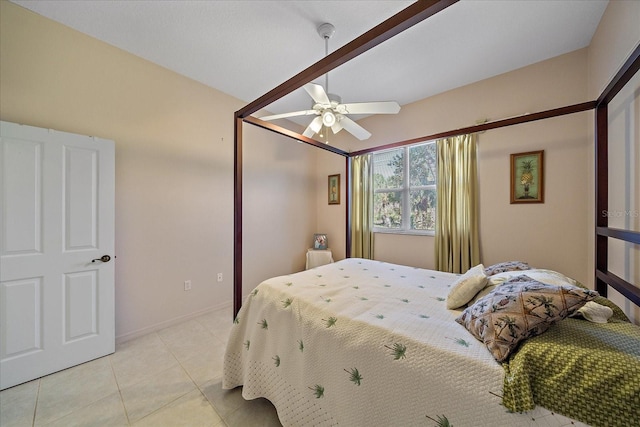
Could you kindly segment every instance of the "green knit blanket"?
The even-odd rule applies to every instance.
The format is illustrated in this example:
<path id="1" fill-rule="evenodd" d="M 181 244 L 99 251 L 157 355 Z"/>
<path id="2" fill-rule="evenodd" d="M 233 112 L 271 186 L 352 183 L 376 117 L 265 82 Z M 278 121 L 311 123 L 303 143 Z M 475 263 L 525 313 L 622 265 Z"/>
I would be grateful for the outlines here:
<path id="1" fill-rule="evenodd" d="M 568 318 L 554 325 L 543 334 L 525 341 L 520 348 L 503 366 L 505 370 L 503 403 L 506 408 L 515 412 L 527 411 L 538 405 L 593 426 L 625 426 L 638 425 L 640 418 L 640 327 L 629 322 L 619 309 L 614 310 L 614 315 L 607 324 L 595 324 L 582 319 Z M 604 298 L 599 298 L 596 302 L 603 304 Z"/>

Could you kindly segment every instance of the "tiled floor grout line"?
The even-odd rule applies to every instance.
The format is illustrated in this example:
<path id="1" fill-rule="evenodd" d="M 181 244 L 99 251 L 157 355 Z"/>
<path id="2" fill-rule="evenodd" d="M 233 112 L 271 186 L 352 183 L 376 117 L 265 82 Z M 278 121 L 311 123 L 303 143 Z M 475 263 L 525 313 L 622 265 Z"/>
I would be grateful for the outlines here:
<path id="1" fill-rule="evenodd" d="M 119 398 L 127 421 L 127 425 L 131 427 L 131 422 L 129 416 L 126 406 L 124 403 L 124 399 L 122 395 L 122 389 L 119 382 L 113 366 L 113 362 L 112 357 L 114 353 L 115 355 L 115 350 L 113 354 L 108 355 L 109 364 L 111 368 L 118 391 Z"/>
<path id="2" fill-rule="evenodd" d="M 206 397 L 194 379 L 176 355 L 171 349 L 170 345 L 162 335 L 156 332 L 157 335 L 165 349 L 170 353 L 182 370 L 191 381 L 197 390 L 217 414 L 216 409 L 210 401 Z M 179 396 L 178 396 L 173 400 L 167 403 L 135 422 L 139 422 L 152 415 L 160 411 L 192 392 L 193 391 L 189 391 Z M 195 319 L 198 324 L 204 328 L 206 332 L 214 338 L 219 339 L 215 335 L 210 332 L 207 327 Z M 128 419 L 128 414 L 125 407 L 125 411 Z M 129 425 L 132 425 L 129 419 Z M 123 407 L 124 405 L 124 399 L 123 401 Z"/>
<path id="3" fill-rule="evenodd" d="M 40 395 L 40 389 L 42 382 L 40 377 L 37 381 L 38 381 L 37 386 L 36 396 L 34 405 L 32 421 L 32 427 L 35 427 L 36 415 L 37 413 L 38 403 Z"/>
<path id="4" fill-rule="evenodd" d="M 171 355 L 174 359 L 178 365 L 189 378 L 193 383 L 193 380 L 186 369 L 184 368 L 175 354 L 171 349 L 167 342 L 157 330 L 155 333 L 161 342 L 164 347 Z M 179 396 L 175 399 L 171 401 L 166 403 L 150 413 L 139 419 L 135 421 L 136 423 L 140 422 L 146 418 L 162 410 L 172 403 L 178 400 L 190 392 L 188 392 Z M 128 421 L 130 426 L 133 425 L 129 419 L 128 414 L 126 410 L 126 405 L 124 405 L 124 398 L 123 400 L 123 405 L 127 414 Z"/>

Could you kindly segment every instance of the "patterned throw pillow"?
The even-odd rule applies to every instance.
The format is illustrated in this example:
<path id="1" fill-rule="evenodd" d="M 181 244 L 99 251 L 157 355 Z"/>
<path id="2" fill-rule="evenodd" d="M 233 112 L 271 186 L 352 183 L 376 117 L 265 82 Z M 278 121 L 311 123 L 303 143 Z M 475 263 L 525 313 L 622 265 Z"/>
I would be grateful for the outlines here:
<path id="1" fill-rule="evenodd" d="M 541 283 L 525 275 L 521 275 L 510 280 L 497 287 L 493 291 L 466 309 L 456 320 L 480 341 L 484 342 L 490 352 L 498 362 L 504 361 L 520 342 L 526 339 L 543 333 L 554 323 L 573 313 L 589 301 L 597 297 L 598 292 L 570 285 L 555 286 Z"/>
<path id="2" fill-rule="evenodd" d="M 526 262 L 516 261 L 508 261 L 510 262 L 505 262 L 494 264 L 490 266 L 485 268 L 485 272 L 487 276 L 490 276 L 499 273 L 511 271 L 519 271 L 528 270 L 531 268 Z"/>

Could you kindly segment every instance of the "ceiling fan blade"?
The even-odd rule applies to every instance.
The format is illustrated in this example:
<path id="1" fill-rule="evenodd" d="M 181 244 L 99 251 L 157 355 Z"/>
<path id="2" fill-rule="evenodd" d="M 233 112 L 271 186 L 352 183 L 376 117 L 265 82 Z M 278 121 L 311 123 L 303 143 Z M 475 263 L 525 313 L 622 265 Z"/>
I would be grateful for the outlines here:
<path id="1" fill-rule="evenodd" d="M 368 139 L 372 135 L 369 132 L 354 121 L 347 117 L 343 117 L 340 123 L 342 127 L 353 135 L 360 140 Z"/>
<path id="2" fill-rule="evenodd" d="M 330 105 L 331 103 L 323 87 L 320 85 L 313 83 L 306 83 L 303 87 L 315 102 L 324 105 Z"/>
<path id="3" fill-rule="evenodd" d="M 343 126 L 341 125 L 339 120 L 335 122 L 334 125 L 331 126 L 331 128 L 334 134 L 336 134 L 343 129 Z"/>
<path id="4" fill-rule="evenodd" d="M 303 133 L 303 136 L 305 136 L 310 138 L 322 128 L 322 117 L 319 116 L 314 119 L 308 126 Z"/>
<path id="5" fill-rule="evenodd" d="M 315 114 L 319 114 L 320 113 L 316 110 L 301 110 L 303 111 L 298 111 L 279 114 L 260 117 L 261 120 L 268 121 L 285 118 L 298 116 L 302 116 Z"/>
<path id="6" fill-rule="evenodd" d="M 400 105 L 394 101 L 384 101 L 382 102 L 375 102 L 353 103 L 341 104 L 337 106 L 336 110 L 343 114 L 397 114 L 400 110 Z"/>

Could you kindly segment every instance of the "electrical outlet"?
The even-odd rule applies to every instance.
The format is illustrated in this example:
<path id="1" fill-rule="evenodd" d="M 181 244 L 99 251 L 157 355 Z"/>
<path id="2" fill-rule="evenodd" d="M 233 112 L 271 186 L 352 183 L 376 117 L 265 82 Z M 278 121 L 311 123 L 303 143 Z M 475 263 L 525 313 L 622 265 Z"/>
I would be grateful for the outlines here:
<path id="1" fill-rule="evenodd" d="M 191 290 L 191 280 L 188 280 L 184 281 L 184 291 L 188 291 Z"/>
<path id="2" fill-rule="evenodd" d="M 223 273 L 218 273 L 217 276 L 217 280 L 218 282 L 222 282 L 223 280 Z"/>

